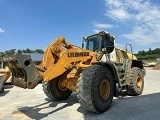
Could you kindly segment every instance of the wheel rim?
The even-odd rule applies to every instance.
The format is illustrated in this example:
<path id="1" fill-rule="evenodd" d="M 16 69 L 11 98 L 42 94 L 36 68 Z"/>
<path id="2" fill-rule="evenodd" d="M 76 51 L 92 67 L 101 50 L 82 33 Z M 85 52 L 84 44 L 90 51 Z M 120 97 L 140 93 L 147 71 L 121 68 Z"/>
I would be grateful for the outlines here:
<path id="1" fill-rule="evenodd" d="M 110 93 L 110 83 L 108 79 L 105 79 L 101 82 L 100 87 L 100 95 L 103 100 L 105 100 L 109 97 Z"/>
<path id="2" fill-rule="evenodd" d="M 141 82 L 143 81 L 141 77 L 139 76 L 138 75 L 136 82 L 137 87 L 140 88 L 141 88 L 143 83 Z"/>
<path id="3" fill-rule="evenodd" d="M 66 91 L 68 89 L 64 86 L 64 82 L 62 76 L 58 81 L 58 88 L 62 91 Z"/>

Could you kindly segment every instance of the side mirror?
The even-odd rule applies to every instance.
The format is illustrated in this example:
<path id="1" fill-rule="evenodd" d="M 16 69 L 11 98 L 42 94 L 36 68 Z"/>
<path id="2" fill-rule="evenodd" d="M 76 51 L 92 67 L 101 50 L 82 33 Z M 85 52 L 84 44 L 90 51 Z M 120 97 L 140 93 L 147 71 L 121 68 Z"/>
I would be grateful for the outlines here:
<path id="1" fill-rule="evenodd" d="M 114 37 L 107 34 L 105 37 L 106 43 L 106 51 L 107 53 L 111 53 L 114 49 Z"/>

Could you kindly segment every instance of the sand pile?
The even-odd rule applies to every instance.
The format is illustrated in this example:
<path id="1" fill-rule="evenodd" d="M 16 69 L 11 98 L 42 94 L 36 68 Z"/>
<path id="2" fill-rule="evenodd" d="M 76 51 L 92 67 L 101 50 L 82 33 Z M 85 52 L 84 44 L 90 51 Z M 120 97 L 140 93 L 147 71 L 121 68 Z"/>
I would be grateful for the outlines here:
<path id="1" fill-rule="evenodd" d="M 160 65 L 156 65 L 153 69 L 154 70 L 160 70 Z"/>

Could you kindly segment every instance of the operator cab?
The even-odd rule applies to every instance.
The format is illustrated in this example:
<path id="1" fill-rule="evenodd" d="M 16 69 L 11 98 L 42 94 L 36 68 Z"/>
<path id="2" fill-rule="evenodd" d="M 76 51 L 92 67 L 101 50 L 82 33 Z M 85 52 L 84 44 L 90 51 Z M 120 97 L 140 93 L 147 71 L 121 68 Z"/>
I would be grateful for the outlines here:
<path id="1" fill-rule="evenodd" d="M 91 50 L 91 51 L 100 53 L 100 54 L 104 53 L 102 54 L 107 54 L 111 53 L 114 49 L 114 36 L 109 33 L 102 31 L 97 34 L 95 34 L 85 37 L 83 37 L 83 41 L 82 46 L 83 49 Z"/>

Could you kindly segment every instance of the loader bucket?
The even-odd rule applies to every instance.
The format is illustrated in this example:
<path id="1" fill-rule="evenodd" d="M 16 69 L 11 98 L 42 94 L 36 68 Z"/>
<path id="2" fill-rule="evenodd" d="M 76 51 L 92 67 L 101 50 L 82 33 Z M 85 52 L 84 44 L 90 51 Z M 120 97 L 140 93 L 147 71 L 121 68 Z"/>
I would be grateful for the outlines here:
<path id="1" fill-rule="evenodd" d="M 38 85 L 39 81 L 43 80 L 42 79 L 42 78 L 39 73 L 38 70 L 37 70 L 35 65 L 31 58 L 31 56 L 26 54 L 16 54 L 16 55 L 8 57 L 3 58 L 4 64 L 11 70 L 12 74 L 12 83 L 16 86 L 23 88 L 25 88 L 32 89 Z"/>

